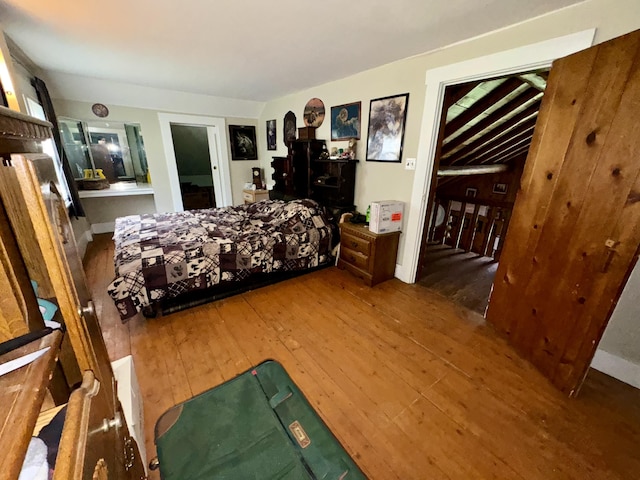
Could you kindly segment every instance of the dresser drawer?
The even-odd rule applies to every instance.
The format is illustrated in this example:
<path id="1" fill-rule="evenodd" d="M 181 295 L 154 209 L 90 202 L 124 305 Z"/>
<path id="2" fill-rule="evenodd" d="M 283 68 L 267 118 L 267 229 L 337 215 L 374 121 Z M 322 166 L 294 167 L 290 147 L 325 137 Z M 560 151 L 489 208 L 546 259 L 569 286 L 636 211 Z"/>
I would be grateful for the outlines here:
<path id="1" fill-rule="evenodd" d="M 371 244 L 370 240 L 351 235 L 347 232 L 343 230 L 341 238 L 341 247 L 345 247 L 352 251 L 359 252 L 366 256 L 370 255 L 371 251 Z"/>
<path id="2" fill-rule="evenodd" d="M 254 194 L 252 192 L 244 191 L 243 192 L 243 200 L 249 202 L 253 202 L 254 198 Z"/>
<path id="3" fill-rule="evenodd" d="M 346 246 L 341 244 L 340 257 L 343 261 L 363 270 L 368 271 L 369 267 L 369 256 L 362 253 L 345 247 Z"/>

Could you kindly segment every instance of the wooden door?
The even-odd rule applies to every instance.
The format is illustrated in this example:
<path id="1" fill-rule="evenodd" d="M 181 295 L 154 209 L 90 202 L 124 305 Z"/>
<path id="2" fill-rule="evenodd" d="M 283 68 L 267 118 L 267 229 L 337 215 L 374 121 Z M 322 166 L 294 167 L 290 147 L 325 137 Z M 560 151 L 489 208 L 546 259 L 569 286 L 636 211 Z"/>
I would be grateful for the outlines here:
<path id="1" fill-rule="evenodd" d="M 508 336 L 513 345 L 545 374 L 558 388 L 572 396 L 577 394 L 587 372 L 596 348 L 625 283 L 637 259 L 640 242 L 640 89 L 640 30 L 554 62 L 513 213 L 487 313 L 487 319 Z"/>

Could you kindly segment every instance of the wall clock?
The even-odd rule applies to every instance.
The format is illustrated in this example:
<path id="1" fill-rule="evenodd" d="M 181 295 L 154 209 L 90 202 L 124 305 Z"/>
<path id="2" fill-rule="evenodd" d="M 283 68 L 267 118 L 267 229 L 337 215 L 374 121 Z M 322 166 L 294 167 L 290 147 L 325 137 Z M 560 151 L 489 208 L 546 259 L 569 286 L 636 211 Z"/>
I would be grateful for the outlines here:
<path id="1" fill-rule="evenodd" d="M 96 103 L 92 105 L 92 112 L 97 116 L 101 118 L 107 117 L 109 113 L 109 111 L 107 107 L 103 104 L 99 103 Z"/>

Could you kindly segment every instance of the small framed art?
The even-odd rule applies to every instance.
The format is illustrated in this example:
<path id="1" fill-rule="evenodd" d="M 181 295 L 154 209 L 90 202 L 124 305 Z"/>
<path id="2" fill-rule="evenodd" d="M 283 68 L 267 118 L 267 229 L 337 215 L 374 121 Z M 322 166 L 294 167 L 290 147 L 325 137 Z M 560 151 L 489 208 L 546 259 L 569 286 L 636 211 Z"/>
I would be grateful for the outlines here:
<path id="1" fill-rule="evenodd" d="M 276 150 L 276 120 L 275 119 L 271 120 L 266 120 L 266 127 L 267 149 L 270 150 Z"/>
<path id="2" fill-rule="evenodd" d="M 229 125 L 229 131 L 232 156 L 232 160 L 258 160 L 257 151 L 255 126 L 245 126 Z"/>
<path id="3" fill-rule="evenodd" d="M 495 183 L 493 187 L 493 193 L 500 194 L 506 194 L 507 192 L 508 187 L 506 183 Z"/>
<path id="4" fill-rule="evenodd" d="M 353 103 L 335 106 L 331 107 L 331 141 L 339 140 L 360 139 L 361 131 L 361 101 Z"/>

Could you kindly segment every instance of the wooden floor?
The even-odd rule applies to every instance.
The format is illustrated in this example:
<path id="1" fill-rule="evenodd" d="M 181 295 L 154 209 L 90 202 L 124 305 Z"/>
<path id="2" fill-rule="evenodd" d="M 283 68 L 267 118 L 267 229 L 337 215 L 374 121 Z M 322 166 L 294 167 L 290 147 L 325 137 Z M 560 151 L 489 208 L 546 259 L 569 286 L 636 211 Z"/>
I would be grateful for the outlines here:
<path id="1" fill-rule="evenodd" d="M 159 415 L 171 406 L 212 387 L 270 357 L 280 361 L 354 459 L 371 479 L 631 479 L 640 477 L 640 392 L 595 371 L 590 373 L 579 397 L 570 401 L 554 389 L 537 371 L 520 359 L 477 315 L 418 285 L 407 285 L 395 279 L 370 288 L 335 267 L 166 317 L 147 320 L 137 317 L 122 325 L 105 289 L 114 274 L 111 262 L 114 247 L 107 236 L 98 236 L 89 248 L 85 264 L 111 358 L 116 359 L 132 353 L 144 401 L 146 445 L 149 458 L 154 457 L 153 427 Z"/>
<path id="2" fill-rule="evenodd" d="M 423 276 L 417 283 L 446 297 L 458 305 L 469 309 L 484 315 L 487 306 L 498 263 L 491 258 L 440 244 L 428 245 L 426 252 L 426 266 Z"/>

